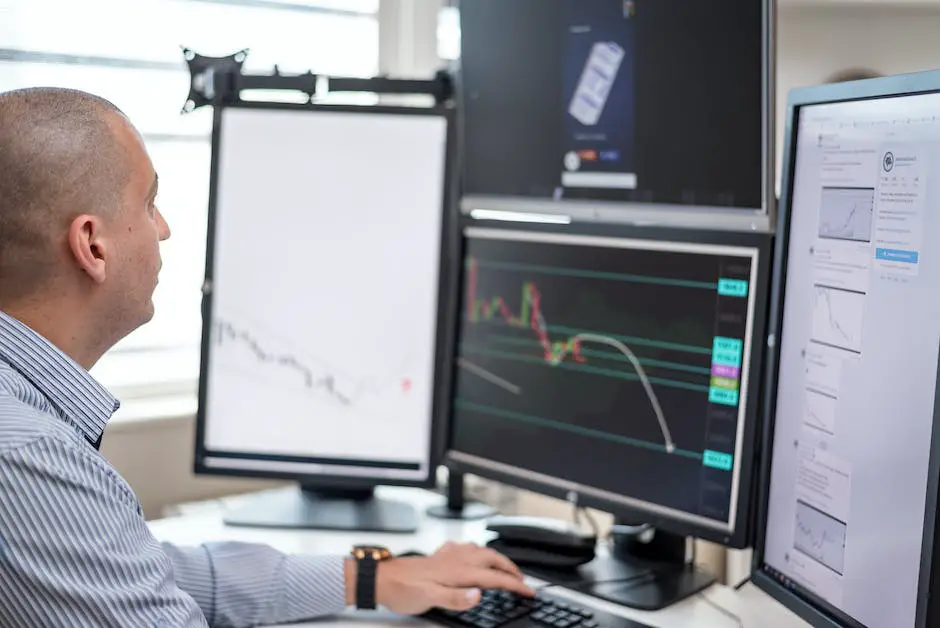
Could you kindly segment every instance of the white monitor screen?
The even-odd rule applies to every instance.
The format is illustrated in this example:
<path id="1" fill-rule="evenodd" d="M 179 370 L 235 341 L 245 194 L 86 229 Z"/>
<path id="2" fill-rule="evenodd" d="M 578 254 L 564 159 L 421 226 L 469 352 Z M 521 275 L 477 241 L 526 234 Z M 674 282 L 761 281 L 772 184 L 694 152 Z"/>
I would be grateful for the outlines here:
<path id="1" fill-rule="evenodd" d="M 208 362 L 204 364 L 203 429 L 204 465 L 220 469 L 386 479 L 404 483 L 425 481 L 431 470 L 433 405 L 448 119 L 438 112 L 412 113 L 272 109 L 235 107 L 223 109 L 217 158 L 217 195 L 211 235 L 211 316 L 207 328 Z"/>
<path id="2" fill-rule="evenodd" d="M 780 357 L 763 567 L 789 587 L 827 604 L 866 627 L 903 628 L 914 625 L 921 559 L 940 336 L 940 186 L 940 93 L 806 106 L 801 109 L 796 133 L 792 204 L 779 351 Z"/>

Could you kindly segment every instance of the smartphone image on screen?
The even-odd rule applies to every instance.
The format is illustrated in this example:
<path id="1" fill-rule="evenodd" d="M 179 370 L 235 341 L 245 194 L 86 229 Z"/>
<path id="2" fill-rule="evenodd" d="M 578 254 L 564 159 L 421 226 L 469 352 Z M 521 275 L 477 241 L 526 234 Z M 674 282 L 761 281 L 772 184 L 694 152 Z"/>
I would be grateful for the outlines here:
<path id="1" fill-rule="evenodd" d="M 592 47 L 569 106 L 569 113 L 582 124 L 592 126 L 598 123 L 607 101 L 608 96 L 615 81 L 625 54 L 623 47 L 611 42 L 597 42 Z"/>

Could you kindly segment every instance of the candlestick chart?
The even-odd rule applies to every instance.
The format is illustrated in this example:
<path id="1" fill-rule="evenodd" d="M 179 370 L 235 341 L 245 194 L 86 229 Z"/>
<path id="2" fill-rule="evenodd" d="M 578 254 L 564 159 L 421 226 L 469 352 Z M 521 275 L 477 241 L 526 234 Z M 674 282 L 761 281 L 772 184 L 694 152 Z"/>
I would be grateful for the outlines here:
<path id="1" fill-rule="evenodd" d="M 631 348 L 625 343 L 613 336 L 587 332 L 578 332 L 563 339 L 552 341 L 549 336 L 548 325 L 541 311 L 541 295 L 535 282 L 522 283 L 520 313 L 514 316 L 504 299 L 498 295 L 488 301 L 477 299 L 478 273 L 478 261 L 471 257 L 467 262 L 468 284 L 468 320 L 472 323 L 483 321 L 493 321 L 497 316 L 508 326 L 531 329 L 542 352 L 543 360 L 547 365 L 556 366 L 562 363 L 569 354 L 576 363 L 585 363 L 585 357 L 582 353 L 582 344 L 592 344 L 605 345 L 621 353 L 629 362 L 642 385 L 659 424 L 666 450 L 671 453 L 675 449 L 666 418 L 645 369 Z M 521 393 L 519 387 L 509 382 L 499 384 L 502 379 L 489 373 L 488 380 Z M 470 371 L 481 374 L 487 371 L 473 366 Z M 465 358 L 461 365 L 465 367 L 469 363 Z"/>
<path id="2" fill-rule="evenodd" d="M 743 347 L 747 324 L 747 291 L 738 284 L 750 271 L 748 264 L 714 255 L 643 249 L 614 248 L 478 239 L 469 241 L 462 264 L 460 316 L 456 347 L 452 429 L 456 449 L 560 477 L 576 476 L 588 486 L 605 486 L 630 494 L 644 494 L 644 486 L 623 487 L 625 474 L 661 469 L 664 477 L 681 478 L 695 486 L 705 468 L 730 468 L 737 424 Z M 581 471 L 559 468 L 561 452 L 585 451 Z M 617 479 L 598 477 L 596 468 L 603 460 L 617 470 Z M 729 363 L 716 363 L 717 347 L 730 347 L 731 353 L 720 356 Z M 701 505 L 688 503 L 681 507 L 695 512 Z"/>

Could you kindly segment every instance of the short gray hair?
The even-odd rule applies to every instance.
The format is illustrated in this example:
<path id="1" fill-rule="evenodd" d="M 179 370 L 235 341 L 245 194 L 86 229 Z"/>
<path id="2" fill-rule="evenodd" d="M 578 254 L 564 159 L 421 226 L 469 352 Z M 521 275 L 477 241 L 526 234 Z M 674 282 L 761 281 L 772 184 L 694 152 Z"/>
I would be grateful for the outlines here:
<path id="1" fill-rule="evenodd" d="M 0 93 L 0 306 L 34 294 L 53 277 L 57 266 L 56 243 L 74 217 L 83 213 L 104 214 L 120 207 L 124 189 L 130 177 L 130 167 L 126 152 L 117 139 L 113 124 L 124 115 L 114 104 L 100 97 L 77 90 L 52 87 L 35 87 Z"/>

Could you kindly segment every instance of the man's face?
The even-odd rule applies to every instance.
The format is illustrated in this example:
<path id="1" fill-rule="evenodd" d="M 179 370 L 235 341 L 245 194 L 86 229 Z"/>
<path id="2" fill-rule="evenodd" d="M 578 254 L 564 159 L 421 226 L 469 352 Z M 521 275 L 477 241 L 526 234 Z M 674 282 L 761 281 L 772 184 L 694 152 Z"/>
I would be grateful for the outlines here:
<path id="1" fill-rule="evenodd" d="M 116 229 L 117 255 L 116 267 L 109 268 L 109 276 L 116 280 L 111 285 L 110 295 L 116 305 L 114 313 L 121 319 L 115 323 L 129 327 L 128 332 L 149 321 L 154 315 L 153 295 L 162 263 L 158 244 L 170 236 L 169 227 L 157 207 L 158 178 L 148 154 L 140 137 L 130 124 L 123 124 L 117 132 L 118 138 L 127 152 L 131 167 L 131 176 L 124 190 L 123 205 L 116 216 L 113 225 Z"/>

